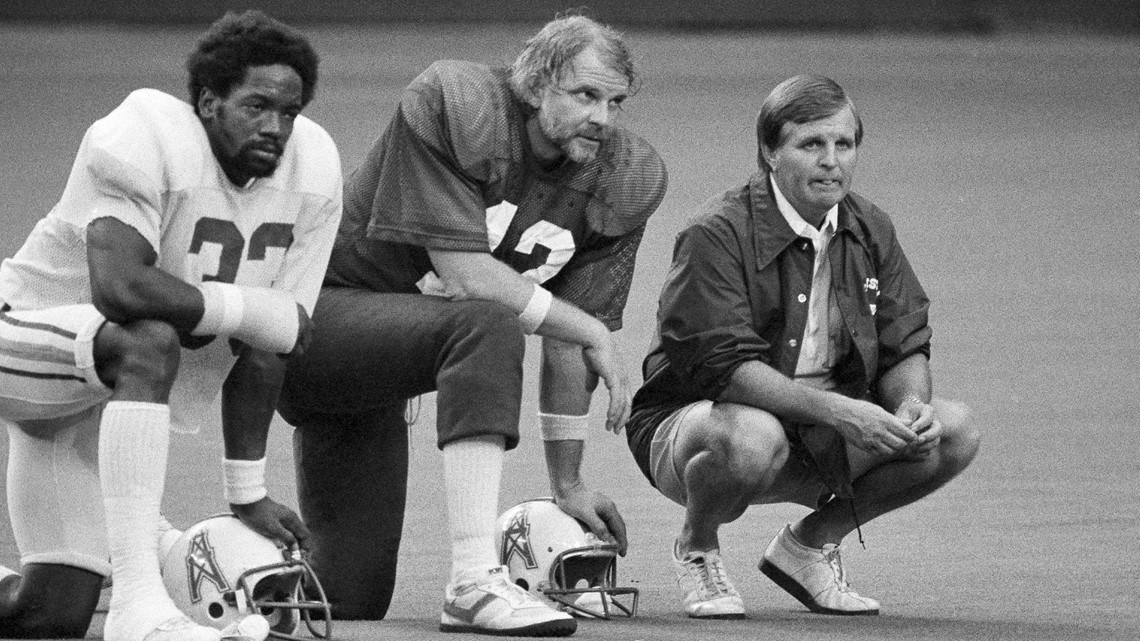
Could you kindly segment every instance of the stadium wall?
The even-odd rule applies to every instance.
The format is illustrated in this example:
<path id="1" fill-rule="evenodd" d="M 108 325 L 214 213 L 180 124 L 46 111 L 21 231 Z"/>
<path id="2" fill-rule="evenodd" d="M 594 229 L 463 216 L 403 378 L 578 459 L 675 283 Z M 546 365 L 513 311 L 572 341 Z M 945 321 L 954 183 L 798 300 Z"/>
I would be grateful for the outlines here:
<path id="1" fill-rule="evenodd" d="M 3 0 L 0 4 L 0 21 L 95 21 L 153 23 L 208 23 L 226 11 L 256 7 L 289 22 L 543 22 L 566 8 L 581 8 L 589 15 L 624 28 L 639 27 L 686 29 L 751 29 L 932 31 L 985 33 L 1009 31 L 1078 31 L 1140 33 L 1140 2 L 1131 0 L 762 0 L 632 0 L 583 3 L 549 0 L 358 0 L 271 0 L 238 2 L 231 0 L 51 0 Z"/>

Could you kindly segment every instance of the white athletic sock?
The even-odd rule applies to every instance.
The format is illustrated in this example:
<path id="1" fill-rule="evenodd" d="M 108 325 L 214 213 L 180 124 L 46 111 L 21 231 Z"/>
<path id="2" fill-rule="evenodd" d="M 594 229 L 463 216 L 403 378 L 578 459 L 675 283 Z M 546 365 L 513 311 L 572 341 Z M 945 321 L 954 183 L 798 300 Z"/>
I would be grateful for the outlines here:
<path id="1" fill-rule="evenodd" d="M 182 531 L 175 528 L 164 516 L 160 514 L 156 534 L 158 556 L 160 565 L 165 561 L 166 557 L 181 535 Z"/>
<path id="2" fill-rule="evenodd" d="M 99 465 L 112 567 L 113 585 L 104 633 L 104 641 L 217 641 L 220 631 L 189 624 L 168 596 L 160 575 L 156 536 L 161 518 L 160 507 L 164 486 L 169 439 L 170 417 L 168 405 L 141 402 L 111 401 L 105 407 L 100 425 Z"/>
<path id="3" fill-rule="evenodd" d="M 467 571 L 490 568 L 500 565 L 494 545 L 494 534 L 497 515 L 499 487 L 505 448 L 503 436 L 482 436 L 454 441 L 444 446 L 443 451 L 449 526 L 452 548 L 452 583 L 456 583 Z"/>

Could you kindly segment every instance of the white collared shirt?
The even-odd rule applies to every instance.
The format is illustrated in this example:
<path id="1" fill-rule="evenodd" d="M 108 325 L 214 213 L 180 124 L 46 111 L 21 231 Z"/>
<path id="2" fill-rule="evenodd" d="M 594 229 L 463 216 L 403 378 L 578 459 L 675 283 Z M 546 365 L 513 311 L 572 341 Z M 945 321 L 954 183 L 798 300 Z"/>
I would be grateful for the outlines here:
<path id="1" fill-rule="evenodd" d="M 808 305 L 807 319 L 795 372 L 795 380 L 822 389 L 832 389 L 831 375 L 837 350 L 835 344 L 841 320 L 831 289 L 832 278 L 827 249 L 838 225 L 838 206 L 833 206 L 825 215 L 823 225 L 818 229 L 803 219 L 782 193 L 774 180 L 771 180 L 772 189 L 778 208 L 788 224 L 797 235 L 810 240 L 815 251 L 811 289 L 809 293 L 799 295 L 799 303 Z"/>

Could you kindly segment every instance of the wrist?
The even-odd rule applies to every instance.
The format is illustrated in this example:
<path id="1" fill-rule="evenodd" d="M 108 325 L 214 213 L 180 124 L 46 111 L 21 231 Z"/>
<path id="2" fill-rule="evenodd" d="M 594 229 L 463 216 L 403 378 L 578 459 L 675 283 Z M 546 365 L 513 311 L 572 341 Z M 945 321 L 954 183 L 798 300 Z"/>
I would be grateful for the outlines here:
<path id="1" fill-rule="evenodd" d="M 531 296 L 526 306 L 519 314 L 520 323 L 525 334 L 534 334 L 545 320 L 553 303 L 553 296 L 549 291 L 538 285 L 534 284 Z"/>
<path id="2" fill-rule="evenodd" d="M 896 405 L 895 410 L 896 413 L 905 407 L 910 406 L 918 408 L 923 407 L 928 403 L 915 394 L 908 394 Z"/>
<path id="3" fill-rule="evenodd" d="M 268 493 L 265 481 L 266 460 L 264 457 L 258 460 L 223 459 L 223 483 L 224 497 L 229 504 L 243 505 L 257 502 L 266 497 Z"/>

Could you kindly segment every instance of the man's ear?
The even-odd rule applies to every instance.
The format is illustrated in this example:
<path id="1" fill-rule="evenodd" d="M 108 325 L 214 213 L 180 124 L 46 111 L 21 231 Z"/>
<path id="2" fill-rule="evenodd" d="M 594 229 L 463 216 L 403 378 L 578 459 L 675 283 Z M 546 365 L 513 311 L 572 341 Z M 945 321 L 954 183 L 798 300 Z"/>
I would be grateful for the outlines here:
<path id="1" fill-rule="evenodd" d="M 769 168 L 774 168 L 775 162 L 775 155 L 773 151 L 765 146 L 762 145 L 760 149 L 760 154 L 762 158 Z"/>
<path id="2" fill-rule="evenodd" d="M 210 89 L 203 87 L 199 94 L 197 104 L 197 110 L 200 117 L 205 118 L 213 118 L 216 114 L 217 108 L 220 98 Z"/>
<path id="3" fill-rule="evenodd" d="M 530 85 L 525 88 L 523 92 L 523 99 L 525 102 L 536 110 L 540 108 L 542 103 L 542 94 L 544 85 Z"/>

